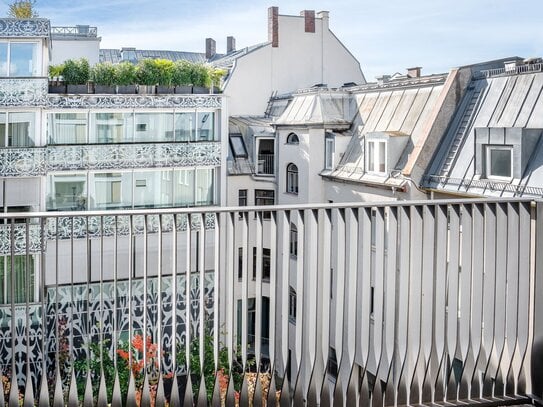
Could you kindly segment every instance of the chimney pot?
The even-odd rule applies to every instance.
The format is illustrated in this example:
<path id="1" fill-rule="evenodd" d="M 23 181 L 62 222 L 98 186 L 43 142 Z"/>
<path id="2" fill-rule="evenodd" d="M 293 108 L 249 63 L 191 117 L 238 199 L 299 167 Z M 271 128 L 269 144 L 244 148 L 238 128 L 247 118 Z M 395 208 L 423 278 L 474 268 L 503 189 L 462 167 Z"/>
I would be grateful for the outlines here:
<path id="1" fill-rule="evenodd" d="M 216 41 L 212 38 L 206 38 L 206 59 L 211 59 L 216 53 Z"/>

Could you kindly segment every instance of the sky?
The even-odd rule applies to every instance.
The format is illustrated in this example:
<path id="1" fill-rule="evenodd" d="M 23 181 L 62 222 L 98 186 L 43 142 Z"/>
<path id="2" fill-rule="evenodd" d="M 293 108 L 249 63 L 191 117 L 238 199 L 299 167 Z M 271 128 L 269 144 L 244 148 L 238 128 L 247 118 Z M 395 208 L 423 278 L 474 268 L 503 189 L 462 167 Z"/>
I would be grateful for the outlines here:
<path id="1" fill-rule="evenodd" d="M 234 35 L 237 49 L 267 40 L 267 7 L 278 6 L 280 14 L 298 14 L 303 9 L 326 10 L 330 12 L 330 28 L 359 61 L 367 80 L 371 81 L 378 75 L 405 71 L 407 67 L 422 66 L 424 74 L 447 72 L 453 67 L 489 60 L 517 56 L 526 57 L 543 56 L 543 0 L 283 0 L 229 0 L 36 0 L 39 16 L 49 18 L 54 26 L 84 24 L 97 26 L 102 48 L 118 48 L 132 46 L 141 49 L 161 49 L 204 52 L 206 36 L 217 40 L 217 53 L 225 52 L 227 36 Z M 0 15 L 7 15 L 7 0 L 0 0 Z"/>

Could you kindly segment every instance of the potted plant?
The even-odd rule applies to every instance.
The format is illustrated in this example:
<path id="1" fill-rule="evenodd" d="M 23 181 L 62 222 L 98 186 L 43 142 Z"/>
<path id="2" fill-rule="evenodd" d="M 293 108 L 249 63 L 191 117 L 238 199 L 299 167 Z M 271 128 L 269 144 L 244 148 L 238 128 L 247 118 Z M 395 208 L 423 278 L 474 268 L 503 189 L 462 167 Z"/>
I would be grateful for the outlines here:
<path id="1" fill-rule="evenodd" d="M 174 65 L 173 61 L 165 59 L 157 59 L 153 61 L 155 66 L 157 77 L 157 93 L 165 94 L 166 93 L 174 93 L 173 79 Z"/>
<path id="2" fill-rule="evenodd" d="M 95 93 L 102 94 L 111 94 L 115 93 L 115 68 L 113 64 L 106 62 L 96 64 L 91 70 L 91 77 L 94 83 L 94 87 Z"/>
<path id="3" fill-rule="evenodd" d="M 213 93 L 219 93 L 220 91 L 222 79 L 223 79 L 227 72 L 225 69 L 210 68 L 210 78 L 213 91 Z"/>
<path id="4" fill-rule="evenodd" d="M 188 94 L 192 93 L 192 87 L 191 82 L 192 78 L 191 75 L 192 65 L 190 62 L 183 60 L 174 63 L 172 78 L 172 82 L 175 87 L 175 94 Z"/>
<path id="5" fill-rule="evenodd" d="M 117 93 L 122 94 L 135 94 L 137 89 L 136 84 L 137 80 L 136 73 L 136 68 L 132 63 L 128 62 L 121 62 L 121 63 L 114 65 L 114 80 L 117 85 Z"/>
<path id="6" fill-rule="evenodd" d="M 90 93 L 89 92 L 90 67 L 87 59 L 83 58 L 76 60 L 70 59 L 66 61 L 65 60 L 63 73 L 64 79 L 67 86 L 67 93 L 82 94 Z"/>
<path id="7" fill-rule="evenodd" d="M 49 93 L 66 93 L 66 87 L 63 76 L 64 67 L 63 63 L 58 65 L 49 65 L 48 72 L 49 70 Z"/>
<path id="8" fill-rule="evenodd" d="M 192 66 L 191 77 L 191 81 L 193 85 L 193 93 L 198 94 L 202 94 L 209 93 L 209 87 L 211 83 L 211 79 L 209 69 L 206 65 L 202 64 L 195 64 Z"/>
<path id="9" fill-rule="evenodd" d="M 138 87 L 138 93 L 143 94 L 154 94 L 156 90 L 156 85 L 158 82 L 160 76 L 156 65 L 153 59 L 144 59 L 139 61 L 136 67 L 136 72 Z"/>

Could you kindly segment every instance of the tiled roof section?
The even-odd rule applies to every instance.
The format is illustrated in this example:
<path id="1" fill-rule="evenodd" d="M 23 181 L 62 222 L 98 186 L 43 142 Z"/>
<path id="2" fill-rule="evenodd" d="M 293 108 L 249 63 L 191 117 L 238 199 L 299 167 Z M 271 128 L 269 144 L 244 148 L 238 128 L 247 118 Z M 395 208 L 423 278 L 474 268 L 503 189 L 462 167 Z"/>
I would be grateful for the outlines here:
<path id="1" fill-rule="evenodd" d="M 532 67 L 528 70 L 519 69 L 514 72 L 498 72 L 498 76 L 479 77 L 470 83 L 468 90 L 428 171 L 423 183 L 424 187 L 457 194 L 512 197 L 510 196 L 543 197 L 543 66 L 537 70 Z M 485 131 L 495 132 L 502 131 L 505 136 L 501 138 L 501 143 L 511 144 L 507 134 L 518 134 L 523 152 L 530 143 L 529 155 L 522 159 L 522 169 L 510 180 L 488 180 L 480 167 L 482 160 L 482 152 L 476 149 L 477 141 L 476 133 Z M 489 144 L 501 144 L 493 139 L 489 140 Z M 513 157 L 518 163 L 520 159 Z"/>
<path id="2" fill-rule="evenodd" d="M 166 59 L 174 61 L 185 60 L 196 63 L 206 63 L 205 53 L 159 50 L 137 50 L 130 51 L 130 56 L 129 61 L 135 63 L 143 59 Z M 105 62 L 118 63 L 123 61 L 121 49 L 100 49 L 100 62 Z"/>

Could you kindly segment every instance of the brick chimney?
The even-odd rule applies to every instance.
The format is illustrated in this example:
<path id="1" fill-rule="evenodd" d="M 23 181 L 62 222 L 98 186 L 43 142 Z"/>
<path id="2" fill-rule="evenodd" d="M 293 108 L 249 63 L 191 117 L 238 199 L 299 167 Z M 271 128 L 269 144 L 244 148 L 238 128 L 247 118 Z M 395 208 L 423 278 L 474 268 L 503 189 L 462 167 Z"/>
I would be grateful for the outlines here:
<path id="1" fill-rule="evenodd" d="M 278 7 L 273 6 L 268 8 L 268 41 L 272 43 L 272 47 L 279 47 L 279 35 L 278 31 L 279 27 L 278 18 Z"/>
<path id="2" fill-rule="evenodd" d="M 236 42 L 234 37 L 232 36 L 228 36 L 227 39 L 227 54 L 236 50 Z"/>
<path id="3" fill-rule="evenodd" d="M 209 59 L 216 55 L 216 41 L 212 38 L 206 38 L 206 59 Z"/>
<path id="4" fill-rule="evenodd" d="M 410 68 L 407 68 L 407 76 L 411 78 L 419 78 L 421 75 L 421 71 L 422 67 L 414 67 Z"/>
<path id="5" fill-rule="evenodd" d="M 304 10 L 299 14 L 304 17 L 305 21 L 304 26 L 304 31 L 307 33 L 314 33 L 315 31 L 315 11 L 313 10 Z"/>

